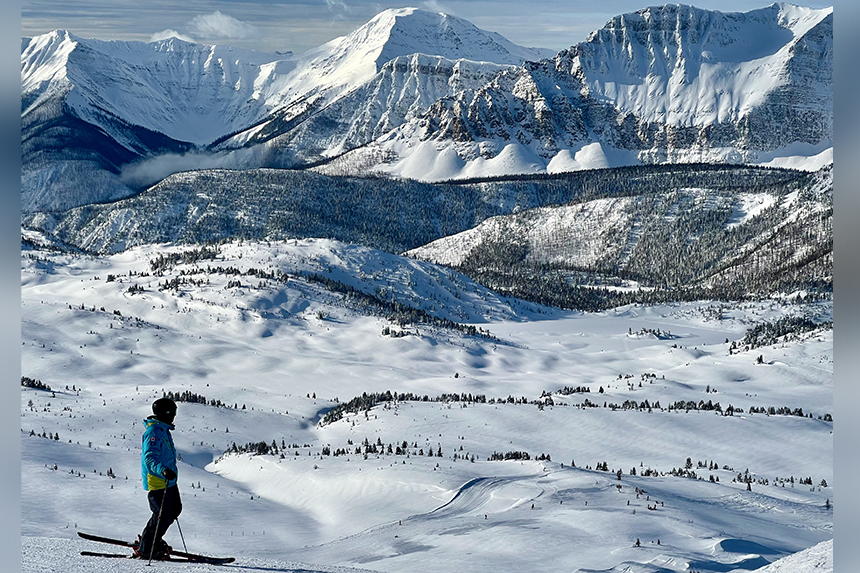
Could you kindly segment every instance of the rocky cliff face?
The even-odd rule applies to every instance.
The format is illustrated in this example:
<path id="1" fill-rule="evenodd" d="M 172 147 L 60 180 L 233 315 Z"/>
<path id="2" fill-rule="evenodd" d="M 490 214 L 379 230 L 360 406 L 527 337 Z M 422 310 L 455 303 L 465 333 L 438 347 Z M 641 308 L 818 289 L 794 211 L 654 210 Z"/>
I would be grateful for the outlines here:
<path id="1" fill-rule="evenodd" d="M 275 113 L 263 125 L 216 144 L 213 149 L 221 151 L 259 145 L 269 150 L 270 161 L 285 167 L 318 162 L 369 144 L 384 137 L 399 127 L 423 115 L 438 101 L 483 85 L 509 66 L 487 62 L 476 62 L 464 59 L 454 60 L 422 54 L 400 56 L 386 63 L 374 77 L 349 93 L 328 104 L 323 97 L 311 97 Z"/>
<path id="2" fill-rule="evenodd" d="M 522 146 L 535 157 L 528 170 L 577 167 L 599 167 L 623 163 L 706 162 L 762 162 L 779 155 L 813 155 L 832 145 L 832 12 L 779 5 L 743 14 L 730 14 L 672 5 L 617 16 L 582 42 L 548 60 L 529 62 L 514 70 L 504 70 L 484 86 L 441 99 L 381 145 L 403 156 L 410 154 L 414 141 L 435 141 L 438 147 L 451 146 L 466 163 L 481 157 L 491 159 L 508 145 Z M 396 163 L 390 171 L 409 176 Z"/>

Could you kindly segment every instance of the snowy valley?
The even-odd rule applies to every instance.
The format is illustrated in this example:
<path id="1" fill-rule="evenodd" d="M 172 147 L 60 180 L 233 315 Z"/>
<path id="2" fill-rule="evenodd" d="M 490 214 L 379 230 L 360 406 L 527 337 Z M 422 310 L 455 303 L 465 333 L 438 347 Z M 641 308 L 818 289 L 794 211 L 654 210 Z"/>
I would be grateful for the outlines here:
<path id="1" fill-rule="evenodd" d="M 22 372 L 51 389 L 22 388 L 22 479 L 26 570 L 27 554 L 50 540 L 65 552 L 94 548 L 75 537 L 75 531 L 132 537 L 148 515 L 139 481 L 140 426 L 152 400 L 167 391 L 193 401 L 180 403 L 176 434 L 184 508 L 180 522 L 190 550 L 240 556 L 237 566 L 282 560 L 324 572 L 335 566 L 381 571 L 538 569 L 666 571 L 752 569 L 832 537 L 832 310 L 831 302 L 797 305 L 784 300 L 743 303 L 710 302 L 624 307 L 599 313 L 568 312 L 497 296 L 459 274 L 429 264 L 335 241 L 233 242 L 210 248 L 147 246 L 102 258 L 53 251 L 41 236 L 31 234 L 22 256 Z M 747 330 L 788 317 L 805 318 L 818 326 L 744 348 Z M 169 543 L 182 547 L 174 528 Z"/>

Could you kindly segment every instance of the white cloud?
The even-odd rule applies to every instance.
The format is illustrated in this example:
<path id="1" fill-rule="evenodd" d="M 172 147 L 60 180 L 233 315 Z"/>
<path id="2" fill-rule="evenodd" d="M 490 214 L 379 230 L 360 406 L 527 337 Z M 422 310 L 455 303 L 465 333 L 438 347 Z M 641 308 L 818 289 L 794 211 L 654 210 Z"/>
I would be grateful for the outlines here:
<path id="1" fill-rule="evenodd" d="M 195 40 L 174 30 L 170 29 L 166 29 L 160 32 L 157 32 L 151 35 L 149 42 L 155 42 L 171 38 L 177 38 L 184 41 L 194 43 Z"/>
<path id="2" fill-rule="evenodd" d="M 454 13 L 452 9 L 445 6 L 437 0 L 428 0 L 421 3 L 421 7 L 426 10 L 433 12 L 442 13 L 450 15 L 453 15 Z"/>
<path id="3" fill-rule="evenodd" d="M 340 9 L 346 11 L 351 11 L 350 7 L 342 0 L 325 0 L 325 4 L 331 9 Z"/>
<path id="4" fill-rule="evenodd" d="M 219 11 L 216 11 L 210 14 L 202 15 L 197 16 L 188 23 L 187 27 L 188 33 L 195 37 L 203 39 L 242 39 L 258 37 L 260 33 L 256 27 L 225 14 Z"/>
<path id="5" fill-rule="evenodd" d="M 140 160 L 123 166 L 120 177 L 125 184 L 135 188 L 145 188 L 175 173 L 191 170 L 208 169 L 248 169 L 261 167 L 269 161 L 270 150 L 261 145 L 248 148 L 225 152 L 216 153 L 200 152 L 189 152 L 182 154 L 169 153 Z"/>

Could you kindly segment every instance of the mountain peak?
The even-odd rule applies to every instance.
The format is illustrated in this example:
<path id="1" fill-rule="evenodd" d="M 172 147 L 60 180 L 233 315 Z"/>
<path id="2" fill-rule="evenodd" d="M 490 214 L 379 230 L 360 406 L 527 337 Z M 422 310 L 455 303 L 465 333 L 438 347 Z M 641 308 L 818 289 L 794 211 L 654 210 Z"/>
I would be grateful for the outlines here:
<path id="1" fill-rule="evenodd" d="M 555 55 L 555 51 L 522 47 L 511 42 L 499 34 L 483 30 L 466 20 L 440 12 L 432 12 L 415 8 L 407 8 L 383 12 L 380 16 L 392 19 L 388 40 L 377 63 L 380 66 L 395 57 L 419 52 L 454 60 L 459 59 L 518 65 L 527 60 L 534 60 Z"/>
<path id="2" fill-rule="evenodd" d="M 398 58 L 420 54 L 440 57 L 451 61 L 466 60 L 506 65 L 519 65 L 523 62 L 554 56 L 556 52 L 552 50 L 522 47 L 511 42 L 499 34 L 480 29 L 470 22 L 447 14 L 412 7 L 383 10 L 365 24 L 352 32 L 306 52 L 300 57 L 294 73 L 272 81 L 266 88 L 280 102 L 302 99 L 313 93 L 325 93 L 325 101 L 331 101 L 363 84 L 380 72 L 385 64 Z"/>
<path id="3" fill-rule="evenodd" d="M 517 65 L 527 60 L 535 60 L 553 55 L 555 51 L 518 46 L 497 33 L 482 30 L 466 20 L 440 12 L 432 12 L 413 7 L 383 10 L 364 25 L 346 36 L 333 40 L 326 45 L 331 49 L 331 55 L 341 59 L 349 54 L 360 57 L 359 65 L 373 65 L 374 73 L 379 71 L 386 62 L 401 56 L 422 53 L 452 60 L 464 59 L 504 64 Z"/>
<path id="4" fill-rule="evenodd" d="M 65 30 L 58 29 L 47 33 L 22 41 L 21 62 L 21 77 L 22 93 L 26 93 L 40 85 L 55 79 L 62 81 L 67 77 L 65 68 L 69 55 L 76 47 L 80 39 Z"/>
<path id="5" fill-rule="evenodd" d="M 616 15 L 605 24 L 603 29 L 633 28 L 637 30 L 658 28 L 664 30 L 673 23 L 677 29 L 685 29 L 698 26 L 724 28 L 727 23 L 731 23 L 727 30 L 735 31 L 736 25 L 746 23 L 766 23 L 790 30 L 797 36 L 801 35 L 832 12 L 832 7 L 817 9 L 784 2 L 777 2 L 768 6 L 746 12 L 726 12 L 701 8 L 685 4 L 669 3 L 658 6 L 650 6 L 632 12 Z M 591 34 L 597 34 L 598 30 Z"/>
<path id="6" fill-rule="evenodd" d="M 585 40 L 560 53 L 519 46 L 456 16 L 409 7 L 382 11 L 361 27 L 296 58 L 186 42 L 174 37 L 147 43 L 81 39 L 61 30 L 22 41 L 22 115 L 37 129 L 67 115 L 95 127 L 123 148 L 118 158 L 111 147 L 106 165 L 211 144 L 235 166 L 297 166 L 331 158 L 333 174 L 361 165 L 399 175 L 442 178 L 576 169 L 643 162 L 717 161 L 769 162 L 784 157 L 819 157 L 832 143 L 832 8 L 819 10 L 778 3 L 753 11 L 724 13 L 683 4 L 666 4 L 616 16 Z M 46 189 L 46 171 L 33 159 L 31 189 Z M 175 165 L 198 165 L 195 157 Z M 92 152 L 101 159 L 107 145 Z"/>

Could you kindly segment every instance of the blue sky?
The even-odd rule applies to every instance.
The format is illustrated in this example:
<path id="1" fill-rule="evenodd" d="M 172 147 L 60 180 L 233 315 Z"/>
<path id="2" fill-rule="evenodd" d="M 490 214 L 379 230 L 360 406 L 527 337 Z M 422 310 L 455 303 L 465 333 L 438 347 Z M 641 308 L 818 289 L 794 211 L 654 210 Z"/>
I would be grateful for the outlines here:
<path id="1" fill-rule="evenodd" d="M 600 27 L 612 16 L 664 2 L 643 0 L 493 0 L 366 1 L 362 0 L 182 0 L 22 0 L 22 35 L 31 36 L 62 28 L 83 37 L 147 41 L 173 31 L 187 38 L 206 43 L 220 43 L 268 51 L 292 51 L 299 53 L 350 32 L 384 9 L 411 6 L 443 12 L 464 18 L 481 28 L 499 33 L 518 44 L 559 50 L 583 40 L 589 32 Z M 701 0 L 692 3 L 699 7 L 726 11 L 745 11 L 769 5 L 768 0 Z M 833 2 L 808 0 L 796 3 L 817 8 L 828 6 Z"/>

